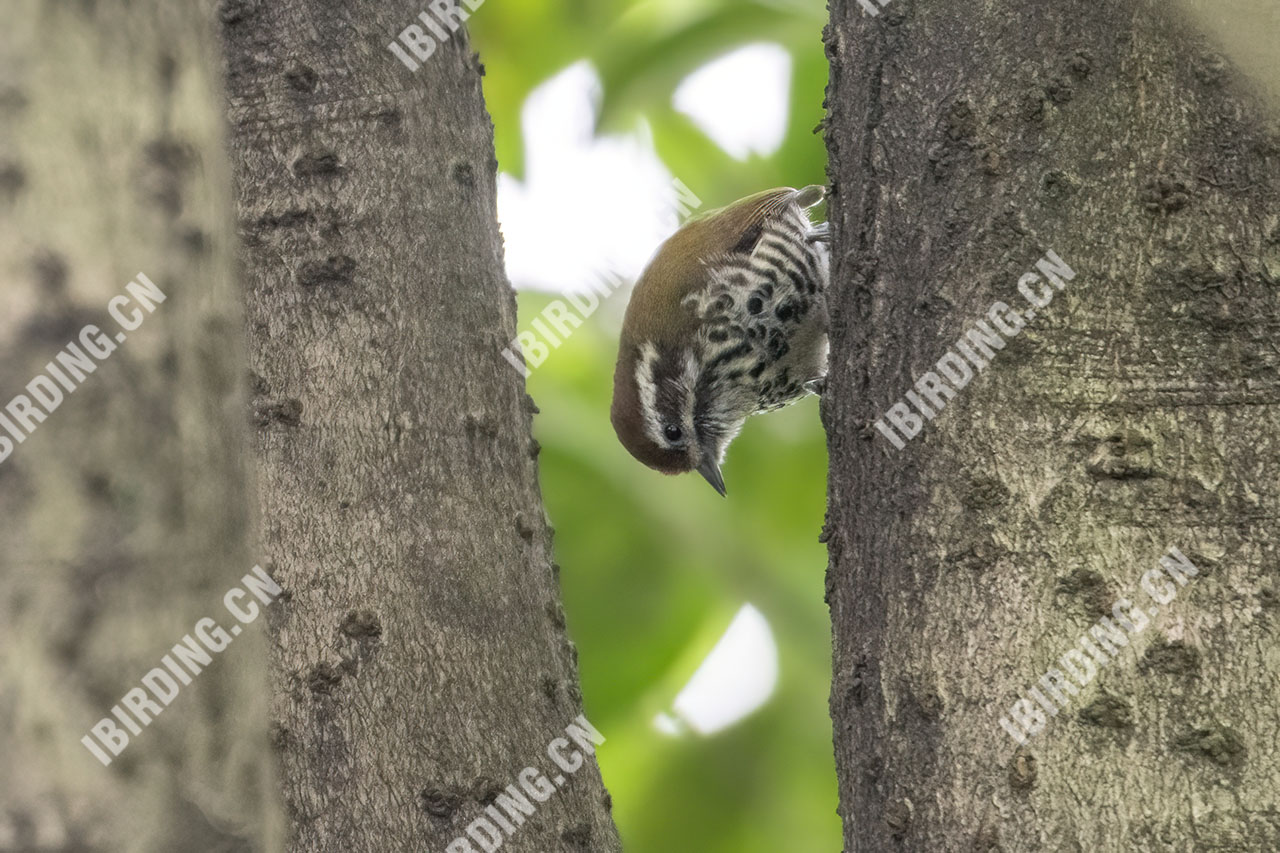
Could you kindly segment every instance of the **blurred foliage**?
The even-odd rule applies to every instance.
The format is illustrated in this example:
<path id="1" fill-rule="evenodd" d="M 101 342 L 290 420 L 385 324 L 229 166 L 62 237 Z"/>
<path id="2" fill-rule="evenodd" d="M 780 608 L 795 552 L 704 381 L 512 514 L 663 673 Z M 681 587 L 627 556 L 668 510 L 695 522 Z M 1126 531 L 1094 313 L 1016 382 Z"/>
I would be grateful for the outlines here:
<path id="1" fill-rule="evenodd" d="M 626 849 L 632 853 L 816 853 L 841 849 L 828 703 L 830 671 L 830 620 L 824 602 L 825 549 L 817 542 L 824 514 L 826 456 L 816 399 L 750 422 L 731 448 L 724 468 L 730 496 L 722 500 L 696 475 L 668 478 L 642 467 L 617 443 L 608 418 L 617 327 L 627 294 L 619 291 L 533 374 L 528 385 L 542 412 L 535 420 L 544 496 L 553 523 L 570 633 L 578 647 L 586 713 L 608 738 L 599 756 Z M 821 119 L 827 67 L 820 39 L 826 7 L 816 0 L 771 3 L 740 0 L 525 0 L 519 4 L 486 3 L 468 23 L 486 69 L 485 95 L 494 122 L 500 169 L 521 173 L 520 112 L 528 92 L 573 63 L 588 58 L 603 79 L 600 132 L 622 132 L 647 123 L 660 158 L 712 207 L 766 187 L 825 182 L 825 150 L 815 128 Z M 685 75 L 735 48 L 756 42 L 778 42 L 793 56 L 791 108 L 784 144 L 771 156 L 735 161 L 672 107 L 672 92 Z M 709 737 L 663 735 L 653 726 L 725 630 L 737 609 L 750 601 L 768 618 L 778 645 L 780 682 L 768 704 L 737 725 Z M 524 292 L 520 297 L 521 329 L 554 297 Z"/>
<path id="2" fill-rule="evenodd" d="M 820 35 L 827 19 L 825 3 L 815 0 L 525 0 L 519 3 L 494 2 L 477 10 L 468 25 L 486 68 L 485 100 L 494 124 L 499 168 L 515 176 L 524 175 L 520 115 L 526 96 L 537 86 L 578 60 L 588 59 L 601 76 L 604 90 L 598 122 L 603 133 L 632 129 L 642 120 L 651 128 L 657 152 L 671 171 L 691 186 L 722 187 L 724 202 L 773 186 L 825 183 L 825 151 L 820 135 L 815 132 L 824 115 L 822 105 L 828 70 Z M 775 42 L 788 50 L 792 59 L 790 114 L 784 143 L 776 153 L 742 162 L 729 158 L 684 115 L 673 108 L 671 96 L 679 82 L 696 69 L 736 48 L 757 42 Z"/>
<path id="3" fill-rule="evenodd" d="M 666 477 L 641 466 L 617 443 L 608 416 L 616 341 L 600 311 L 531 376 L 530 389 L 541 410 L 534 429 L 541 444 L 542 489 L 556 532 L 556 549 L 570 633 L 577 645 L 587 714 L 608 739 L 599 756 L 627 851 L 634 853 L 770 853 L 840 849 L 830 722 L 827 712 L 830 667 L 829 618 L 823 601 L 826 552 L 817 541 L 824 513 L 826 454 L 815 399 L 750 422 L 729 452 L 724 468 L 730 496 L 722 500 L 699 476 Z M 653 727 L 653 717 L 666 709 L 746 601 L 756 605 L 768 620 L 779 648 L 779 681 L 775 694 L 764 707 L 738 725 L 711 737 L 663 735 Z M 533 317 L 552 297 L 524 293 L 521 315 Z"/>

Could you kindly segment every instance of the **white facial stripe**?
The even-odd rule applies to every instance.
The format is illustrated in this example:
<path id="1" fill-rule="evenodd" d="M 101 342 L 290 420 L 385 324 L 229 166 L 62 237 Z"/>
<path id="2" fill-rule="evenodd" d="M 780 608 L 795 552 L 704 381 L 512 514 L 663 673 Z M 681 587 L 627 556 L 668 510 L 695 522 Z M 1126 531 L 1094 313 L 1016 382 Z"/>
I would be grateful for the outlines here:
<path id="1" fill-rule="evenodd" d="M 644 342 L 639 348 L 635 377 L 646 434 L 659 446 L 666 447 L 670 445 L 664 434 L 667 424 L 658 408 L 658 389 L 656 370 L 659 354 L 652 342 Z M 693 417 L 696 403 L 696 392 L 699 373 L 699 362 L 693 351 L 685 351 L 682 371 L 678 378 L 672 377 L 667 380 L 671 387 L 684 398 L 679 423 L 687 440 L 692 441 L 696 433 Z"/>
<path id="2" fill-rule="evenodd" d="M 647 341 L 641 344 L 635 372 L 635 378 L 646 432 L 655 443 L 661 446 L 665 444 L 662 433 L 662 427 L 657 410 L 657 388 L 654 376 L 658 353 L 652 342 Z"/>
<path id="3" fill-rule="evenodd" d="M 692 351 L 686 351 L 684 368 L 682 378 L 682 384 L 685 397 L 685 404 L 682 411 L 683 415 L 683 427 L 684 433 L 690 443 L 697 443 L 697 434 L 694 422 L 694 414 L 696 406 L 696 391 L 699 372 L 699 362 Z"/>
<path id="4" fill-rule="evenodd" d="M 695 395 L 699 371 L 699 362 L 692 351 L 686 351 L 682 383 L 686 399 L 684 410 L 686 416 L 687 426 L 692 427 L 692 417 L 695 407 L 696 400 Z"/>

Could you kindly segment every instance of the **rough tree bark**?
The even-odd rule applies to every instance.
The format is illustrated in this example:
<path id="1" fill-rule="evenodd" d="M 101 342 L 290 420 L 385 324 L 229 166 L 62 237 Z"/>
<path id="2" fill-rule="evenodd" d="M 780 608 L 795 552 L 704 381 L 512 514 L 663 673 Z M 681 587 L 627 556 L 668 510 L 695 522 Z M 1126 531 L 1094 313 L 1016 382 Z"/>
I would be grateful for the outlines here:
<path id="1" fill-rule="evenodd" d="M 835 4 L 826 40 L 832 67 L 827 130 L 834 190 L 833 369 L 824 411 L 831 453 L 829 598 L 834 626 L 833 716 L 846 850 L 1271 850 L 1280 845 L 1277 550 L 1280 477 L 1277 325 L 1280 321 L 1280 133 L 1239 76 L 1173 4 L 1153 1 L 1025 3 L 1020 0 L 891 0 L 877 17 L 850 0 Z M 1026 312 L 1017 284 L 1050 249 L 1077 273 L 1052 301 L 900 451 L 873 424 L 998 300 Z M 1179 548 L 1200 571 L 1141 631 L 1122 629 L 1128 642 L 1088 685 L 1059 705 L 1039 679 L 1121 598 L 1145 610 L 1155 605 L 1140 582 L 1170 545 Z M 1036 686 L 1059 713 L 1021 747 L 998 722 Z"/>
<path id="2" fill-rule="evenodd" d="M 76 387 L 50 414 L 0 465 L 0 803 L 0 851 L 256 850 L 270 843 L 274 783 L 267 760 L 264 632 L 247 630 L 105 768 L 79 741 L 202 618 L 224 616 L 222 597 L 254 563 L 247 546 L 250 499 L 244 465 L 249 446 L 241 389 L 244 366 L 230 183 L 221 130 L 223 115 L 216 33 L 199 5 L 146 0 L 123 5 L 22 1 L 7 7 L 0 33 L 0 264 L 4 307 L 0 314 L 0 404 L 8 404 L 35 377 L 72 341 L 86 352 L 81 329 L 95 324 L 109 347 L 122 328 L 106 308 L 141 270 L 168 297 Z"/>
<path id="3" fill-rule="evenodd" d="M 582 712 L 574 650 L 566 638 L 548 527 L 539 496 L 530 402 L 521 377 L 499 354 L 515 333 L 515 301 L 504 275 L 495 201 L 496 165 L 480 85 L 481 70 L 460 31 L 413 73 L 386 46 L 424 10 L 419 2 L 234 2 L 222 6 L 233 141 L 245 259 L 264 540 L 275 574 L 288 595 L 275 612 L 273 726 L 297 851 L 445 850 L 528 765 L 554 776 L 546 748 Z M 610 851 L 618 845 L 599 771 L 591 760 L 531 816 L 503 849 Z"/>

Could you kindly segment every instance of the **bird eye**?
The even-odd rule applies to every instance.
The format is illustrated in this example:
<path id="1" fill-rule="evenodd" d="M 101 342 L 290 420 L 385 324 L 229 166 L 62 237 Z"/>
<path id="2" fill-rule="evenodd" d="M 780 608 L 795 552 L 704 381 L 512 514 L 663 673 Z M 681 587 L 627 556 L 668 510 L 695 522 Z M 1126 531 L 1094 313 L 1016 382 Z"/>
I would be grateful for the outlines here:
<path id="1" fill-rule="evenodd" d="M 674 443 L 680 441 L 683 435 L 683 433 L 680 427 L 675 425 L 667 425 L 664 429 L 664 435 L 668 441 Z"/>

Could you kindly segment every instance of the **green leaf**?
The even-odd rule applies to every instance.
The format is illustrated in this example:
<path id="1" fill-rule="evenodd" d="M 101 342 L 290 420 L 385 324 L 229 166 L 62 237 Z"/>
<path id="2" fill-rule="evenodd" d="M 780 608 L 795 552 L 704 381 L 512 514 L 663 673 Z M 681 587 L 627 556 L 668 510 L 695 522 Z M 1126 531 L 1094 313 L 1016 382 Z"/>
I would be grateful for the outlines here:
<path id="1" fill-rule="evenodd" d="M 619 126 L 639 111 L 669 99 L 680 81 L 693 71 L 715 58 L 745 44 L 763 41 L 789 41 L 798 32 L 815 33 L 814 20 L 801 12 L 809 7 L 788 7 L 752 0 L 726 3 L 673 22 L 668 18 L 657 20 L 644 3 L 618 25 L 592 55 L 604 83 L 604 97 L 598 122 L 603 130 Z"/>

